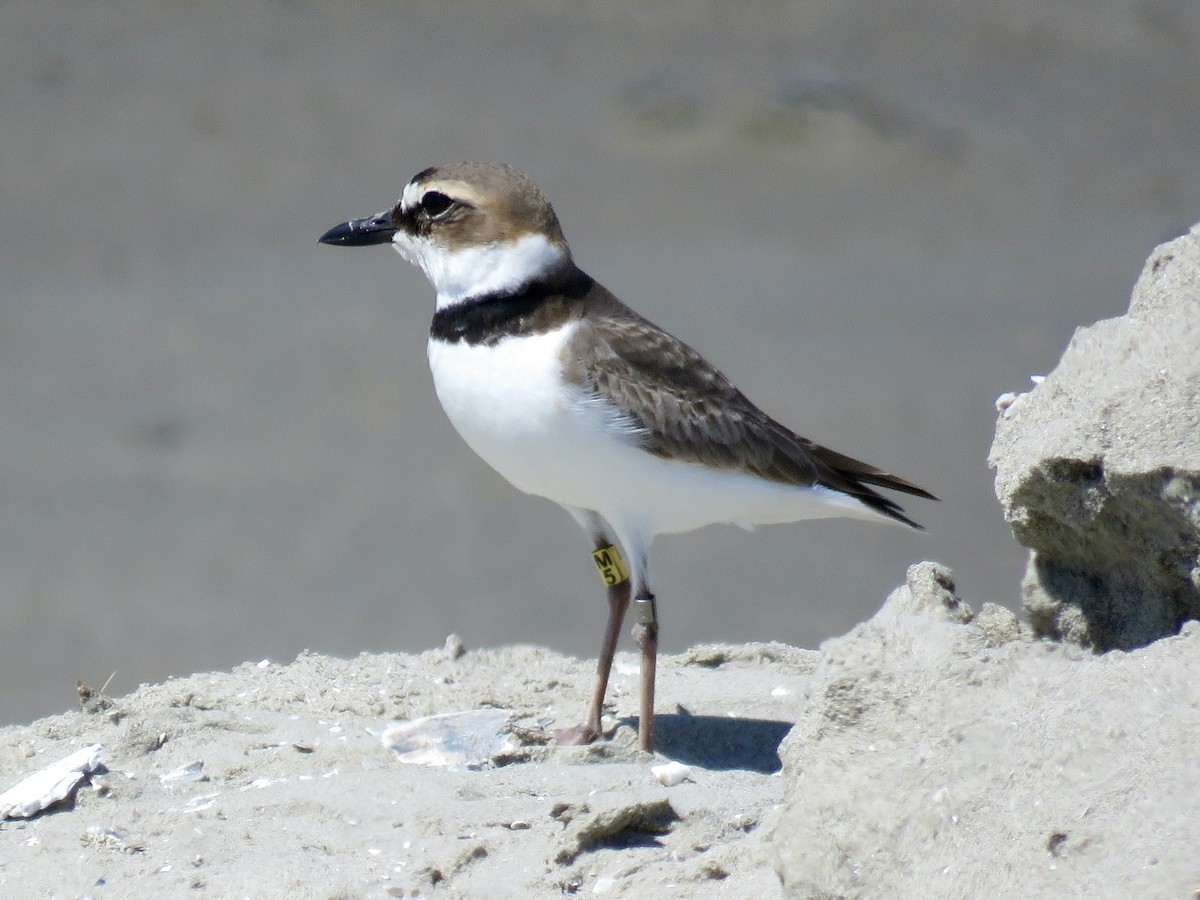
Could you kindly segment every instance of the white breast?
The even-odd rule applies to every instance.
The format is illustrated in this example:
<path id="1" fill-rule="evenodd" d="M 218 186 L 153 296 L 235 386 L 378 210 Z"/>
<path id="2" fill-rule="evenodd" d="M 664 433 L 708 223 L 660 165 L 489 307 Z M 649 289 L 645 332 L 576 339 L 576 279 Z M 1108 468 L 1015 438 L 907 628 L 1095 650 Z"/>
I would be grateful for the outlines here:
<path id="1" fill-rule="evenodd" d="M 634 442 L 633 434 L 609 408 L 585 398 L 582 392 L 562 379 L 562 349 L 578 324 L 572 323 L 545 334 L 508 337 L 491 346 L 430 339 L 428 355 L 437 395 L 452 424 L 476 453 L 518 488 L 571 506 L 586 500 L 587 460 L 600 444 Z"/>

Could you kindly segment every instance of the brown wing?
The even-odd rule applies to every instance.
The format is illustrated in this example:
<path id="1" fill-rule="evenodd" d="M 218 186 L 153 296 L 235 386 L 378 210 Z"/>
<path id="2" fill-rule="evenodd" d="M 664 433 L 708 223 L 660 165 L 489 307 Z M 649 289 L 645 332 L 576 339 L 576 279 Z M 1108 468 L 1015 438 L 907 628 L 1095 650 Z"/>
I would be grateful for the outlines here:
<path id="1" fill-rule="evenodd" d="M 917 485 L 799 437 L 755 406 L 730 381 L 695 351 L 607 295 L 600 314 L 584 319 L 571 347 L 580 363 L 576 377 L 606 399 L 643 430 L 643 446 L 650 453 L 700 464 L 739 470 L 776 482 L 803 487 L 822 485 L 851 495 L 877 511 L 917 528 L 898 505 L 867 486 L 874 485 L 936 500 Z"/>

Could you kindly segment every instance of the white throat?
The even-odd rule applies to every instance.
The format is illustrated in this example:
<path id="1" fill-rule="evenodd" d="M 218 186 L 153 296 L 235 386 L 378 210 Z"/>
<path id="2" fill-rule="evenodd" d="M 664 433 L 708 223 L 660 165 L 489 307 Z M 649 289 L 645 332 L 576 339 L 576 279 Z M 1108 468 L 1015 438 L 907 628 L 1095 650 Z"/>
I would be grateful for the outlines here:
<path id="1" fill-rule="evenodd" d="M 552 243 L 542 234 L 526 234 L 514 242 L 501 242 L 452 250 L 423 238 L 414 237 L 400 230 L 393 238 L 393 246 L 402 257 L 421 268 L 437 292 L 436 307 L 442 309 L 476 296 L 514 291 L 552 270 L 569 257 L 568 250 Z"/>

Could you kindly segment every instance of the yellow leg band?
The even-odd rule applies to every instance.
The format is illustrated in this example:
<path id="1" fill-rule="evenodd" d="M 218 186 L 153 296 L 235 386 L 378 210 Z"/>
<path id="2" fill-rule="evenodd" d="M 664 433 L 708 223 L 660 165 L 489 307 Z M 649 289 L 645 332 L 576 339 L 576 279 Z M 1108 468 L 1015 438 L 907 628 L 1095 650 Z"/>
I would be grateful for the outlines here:
<path id="1" fill-rule="evenodd" d="M 600 574 L 606 585 L 614 586 L 629 580 L 629 573 L 619 552 L 615 546 L 609 546 L 597 549 L 592 555 Z"/>

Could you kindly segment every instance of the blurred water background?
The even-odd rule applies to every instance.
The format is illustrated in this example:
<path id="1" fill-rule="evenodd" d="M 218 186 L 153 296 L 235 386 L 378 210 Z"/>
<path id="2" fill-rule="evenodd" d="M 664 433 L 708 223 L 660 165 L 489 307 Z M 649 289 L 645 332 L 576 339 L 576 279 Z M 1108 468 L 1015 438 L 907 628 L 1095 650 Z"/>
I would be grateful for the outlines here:
<path id="1" fill-rule="evenodd" d="M 1024 558 L 999 515 L 986 462 L 997 397 L 1052 367 L 1076 326 L 1121 313 L 1147 252 L 1200 219 L 1200 5 L 1188 0 L 726 2 L 320 2 L 261 0 L 222 5 L 187 2 L 44 0 L 0 3 L 0 723 L 70 709 L 77 677 L 118 696 L 145 681 L 301 651 L 423 650 L 457 631 L 468 647 L 527 641 L 586 656 L 597 652 L 606 605 L 581 532 L 552 504 L 518 494 L 466 450 L 437 407 L 423 355 L 433 292 L 389 251 L 340 252 L 315 243 L 330 225 L 389 206 L 411 174 L 435 162 L 504 160 L 529 172 L 554 201 L 580 265 L 653 320 L 700 349 L 760 405 L 802 434 L 906 476 L 942 496 L 942 504 L 905 503 L 929 534 L 839 521 L 660 538 L 653 561 L 667 651 L 697 642 L 779 640 L 810 647 L 871 615 L 911 562 L 930 557 L 952 566 L 966 601 L 1017 605 Z"/>

